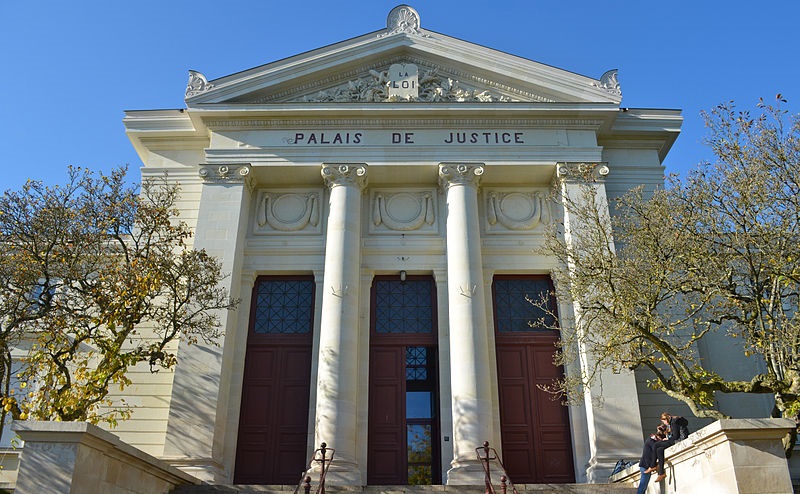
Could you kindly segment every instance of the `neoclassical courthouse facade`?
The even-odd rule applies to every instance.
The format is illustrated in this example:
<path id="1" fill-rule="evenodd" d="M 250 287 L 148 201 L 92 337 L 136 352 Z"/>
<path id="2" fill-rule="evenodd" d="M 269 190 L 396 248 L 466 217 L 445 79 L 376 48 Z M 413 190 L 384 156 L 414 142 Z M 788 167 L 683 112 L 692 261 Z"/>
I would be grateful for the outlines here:
<path id="1" fill-rule="evenodd" d="M 612 198 L 637 185 L 657 186 L 663 179 L 662 161 L 679 133 L 682 118 L 678 110 L 623 108 L 615 70 L 594 79 L 426 30 L 414 8 L 402 5 L 390 12 L 384 29 L 214 80 L 191 71 L 183 109 L 127 111 L 123 124 L 143 163 L 142 178 L 166 176 L 181 185 L 180 217 L 195 228 L 194 245 L 221 258 L 229 290 L 242 301 L 238 310 L 220 315 L 225 332 L 218 345 L 179 345 L 176 371 L 138 379 L 126 399 L 135 405 L 133 418 L 115 431 L 125 440 L 204 479 L 218 483 L 294 484 L 314 449 L 324 442 L 336 451 L 328 482 L 342 484 L 481 484 L 483 475 L 474 450 L 486 440 L 500 451 L 514 483 L 558 483 L 604 481 L 616 459 L 638 457 L 644 423 L 655 424 L 658 410 L 631 372 L 604 376 L 602 388 L 587 389 L 583 406 L 564 407 L 540 388 L 566 372 L 551 361 L 557 333 L 528 325 L 539 316 L 524 297 L 548 292 L 553 260 L 534 253 L 550 223 L 569 219 L 547 193 L 555 184 L 567 193 L 588 177 L 600 193 Z M 552 301 L 560 315 L 575 310 L 569 300 Z"/>

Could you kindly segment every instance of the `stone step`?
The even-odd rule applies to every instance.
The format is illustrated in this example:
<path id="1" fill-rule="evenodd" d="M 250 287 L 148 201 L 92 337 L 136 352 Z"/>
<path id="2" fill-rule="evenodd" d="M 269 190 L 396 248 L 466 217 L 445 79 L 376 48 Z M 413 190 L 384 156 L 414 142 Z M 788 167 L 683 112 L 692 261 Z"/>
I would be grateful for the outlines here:
<path id="1" fill-rule="evenodd" d="M 326 486 L 326 494 L 484 494 L 484 486 L 444 486 L 434 485 L 432 486 Z M 518 494 L 631 494 L 635 492 L 635 488 L 618 484 L 528 484 L 516 486 Z M 197 485 L 193 486 L 180 486 L 173 490 L 171 494 L 253 494 L 257 493 L 282 494 L 292 494 L 296 486 L 256 485 Z M 500 489 L 496 486 L 496 492 L 500 494 Z M 304 494 L 301 488 L 298 494 Z M 510 488 L 507 494 L 512 494 Z"/>

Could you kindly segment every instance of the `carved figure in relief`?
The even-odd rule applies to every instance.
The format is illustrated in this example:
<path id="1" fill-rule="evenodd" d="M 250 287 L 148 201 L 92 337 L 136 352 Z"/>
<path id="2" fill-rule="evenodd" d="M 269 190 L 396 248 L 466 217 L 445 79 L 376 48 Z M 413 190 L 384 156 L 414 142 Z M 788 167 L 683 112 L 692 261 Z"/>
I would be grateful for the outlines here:
<path id="1" fill-rule="evenodd" d="M 377 194 L 374 201 L 373 222 L 375 226 L 384 225 L 390 230 L 401 231 L 410 231 L 419 229 L 425 224 L 430 225 L 434 224 L 434 211 L 431 193 L 420 194 L 400 193 L 387 196 L 383 194 Z M 391 203 L 395 203 L 395 208 L 391 207 Z M 413 214 L 408 214 L 410 210 Z"/>
<path id="2" fill-rule="evenodd" d="M 494 225 L 498 223 L 509 230 L 530 230 L 541 224 L 548 224 L 551 219 L 549 200 L 540 192 L 525 193 L 519 192 L 514 192 L 500 195 L 496 191 L 488 194 L 487 219 L 490 225 Z"/>
<path id="3" fill-rule="evenodd" d="M 316 227 L 319 221 L 318 198 L 316 193 L 299 194 L 295 193 L 282 194 L 270 193 L 265 193 L 259 205 L 259 210 L 257 214 L 257 220 L 260 227 L 267 225 L 274 230 L 281 231 L 296 231 L 304 229 L 309 225 Z M 277 202 L 283 202 L 289 205 L 286 211 L 281 211 L 283 215 L 275 211 Z"/>

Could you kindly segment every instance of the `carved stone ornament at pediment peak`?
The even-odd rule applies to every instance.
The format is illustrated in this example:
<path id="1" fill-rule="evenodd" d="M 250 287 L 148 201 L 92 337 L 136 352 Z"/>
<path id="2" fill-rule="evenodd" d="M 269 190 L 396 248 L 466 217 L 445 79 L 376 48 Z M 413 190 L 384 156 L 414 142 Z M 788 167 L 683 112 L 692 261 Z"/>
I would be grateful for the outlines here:
<path id="1" fill-rule="evenodd" d="M 406 34 L 419 35 L 425 37 L 432 37 L 422 32 L 420 28 L 420 17 L 417 11 L 413 8 L 407 5 L 399 5 L 391 10 L 387 17 L 387 23 L 386 32 L 379 35 L 381 37 L 397 34 Z"/>

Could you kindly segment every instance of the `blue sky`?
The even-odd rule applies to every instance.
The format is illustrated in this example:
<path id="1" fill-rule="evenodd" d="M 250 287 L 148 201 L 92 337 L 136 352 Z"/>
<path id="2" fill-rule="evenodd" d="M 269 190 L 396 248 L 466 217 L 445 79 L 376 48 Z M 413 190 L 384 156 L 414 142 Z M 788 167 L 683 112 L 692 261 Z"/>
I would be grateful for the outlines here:
<path id="1" fill-rule="evenodd" d="M 125 135 L 122 121 L 124 109 L 182 108 L 188 69 L 198 70 L 213 79 L 385 27 L 387 13 L 402 1 L 395 0 L 302 1 L 172 0 L 101 1 L 5 0 L 0 2 L 0 167 L 0 190 L 19 187 L 28 177 L 51 183 L 63 182 L 68 164 L 103 170 L 128 163 L 135 178 L 141 163 Z M 598 79 L 607 69 L 618 68 L 624 107 L 683 109 L 683 131 L 665 163 L 668 172 L 683 172 L 710 155 L 701 142 L 705 132 L 699 112 L 729 99 L 751 109 L 760 97 L 771 100 L 778 91 L 789 99 L 788 109 L 796 114 L 800 108 L 800 37 L 795 33 L 800 19 L 800 2 L 793 0 L 752 2 L 699 0 L 649 1 L 477 0 L 443 1 L 406 1 L 419 12 L 424 28 Z"/>

